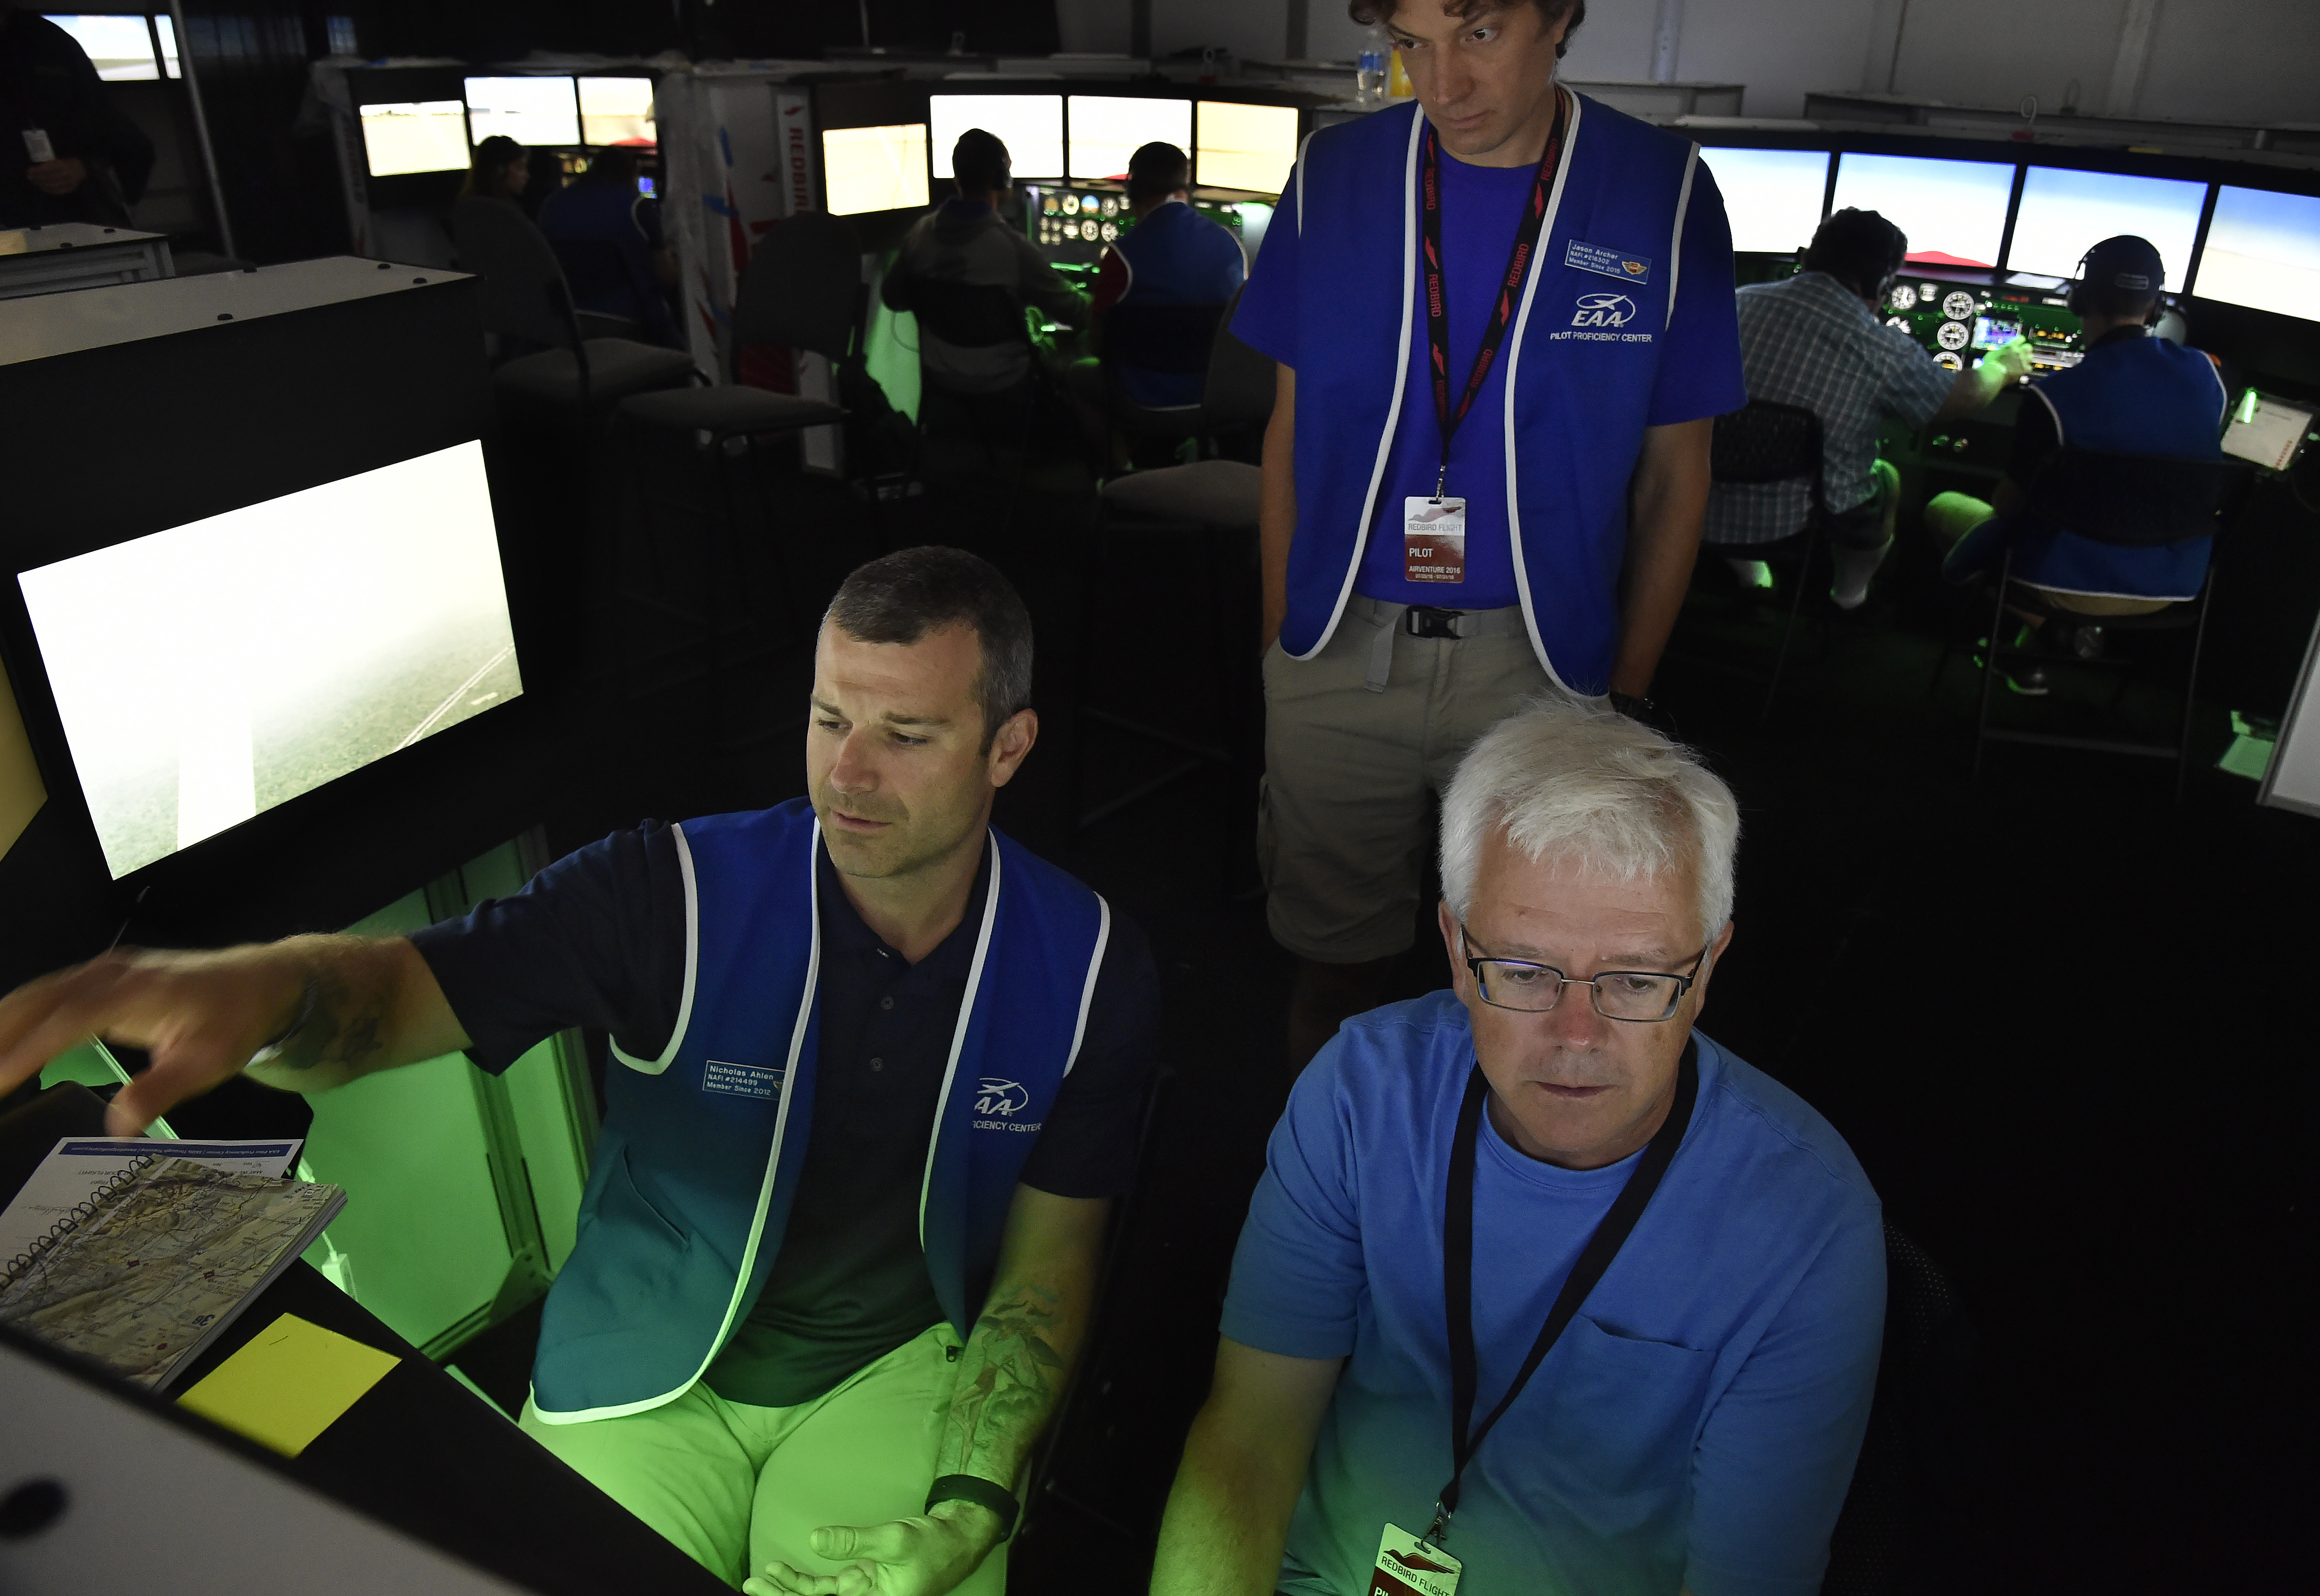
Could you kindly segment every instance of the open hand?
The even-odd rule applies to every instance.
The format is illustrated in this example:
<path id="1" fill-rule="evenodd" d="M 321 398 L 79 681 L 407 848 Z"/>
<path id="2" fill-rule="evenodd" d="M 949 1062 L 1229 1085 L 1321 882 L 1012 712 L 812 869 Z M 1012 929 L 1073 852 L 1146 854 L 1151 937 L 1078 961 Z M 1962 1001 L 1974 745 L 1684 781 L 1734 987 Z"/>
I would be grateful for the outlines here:
<path id="1" fill-rule="evenodd" d="M 41 193 L 54 196 L 61 196 L 73 193 L 87 179 L 88 172 L 86 163 L 75 157 L 38 163 L 26 170 L 26 179 Z"/>
<path id="2" fill-rule="evenodd" d="M 2017 337 L 1998 347 L 1991 356 L 1999 365 L 2009 381 L 2018 378 L 2027 374 L 2033 367 L 2031 346 L 2026 340 Z"/>
<path id="3" fill-rule="evenodd" d="M 965 1501 L 945 1501 L 925 1515 L 873 1527 L 826 1527 L 813 1531 L 810 1546 L 818 1556 L 847 1564 L 834 1574 L 811 1574 L 771 1560 L 742 1586 L 745 1596 L 943 1596 L 968 1577 L 1000 1540 L 998 1518 L 987 1509 Z"/>

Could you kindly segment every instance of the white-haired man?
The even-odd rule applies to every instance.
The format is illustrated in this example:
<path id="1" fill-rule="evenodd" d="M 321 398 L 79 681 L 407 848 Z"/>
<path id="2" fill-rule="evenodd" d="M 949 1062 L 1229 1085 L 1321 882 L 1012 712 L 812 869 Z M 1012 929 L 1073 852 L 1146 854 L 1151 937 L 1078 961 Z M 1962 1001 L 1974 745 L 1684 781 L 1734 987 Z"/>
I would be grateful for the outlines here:
<path id="1" fill-rule="evenodd" d="M 1348 1020 L 1296 1085 L 1238 1246 L 1212 1392 L 1192 1429 L 1167 1509 L 1152 1589 L 1159 1593 L 1498 1596 L 1517 1591 L 1814 1596 L 1868 1416 L 1884 1315 L 1884 1258 L 1879 1201 L 1841 1137 L 1802 1101 L 1693 1030 L 1713 967 L 1728 944 L 1738 813 L 1729 790 L 1687 751 L 1627 717 L 1571 701 L 1534 704 L 1485 733 L 1461 765 L 1443 805 L 1441 924 L 1455 988 Z"/>

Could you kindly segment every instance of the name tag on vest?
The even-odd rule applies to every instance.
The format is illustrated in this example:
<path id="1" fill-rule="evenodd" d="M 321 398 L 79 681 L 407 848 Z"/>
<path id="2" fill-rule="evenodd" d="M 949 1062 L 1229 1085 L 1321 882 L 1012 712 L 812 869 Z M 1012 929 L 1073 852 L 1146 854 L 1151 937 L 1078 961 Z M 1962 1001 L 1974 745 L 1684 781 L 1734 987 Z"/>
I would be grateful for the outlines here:
<path id="1" fill-rule="evenodd" d="M 785 1076 L 786 1066 L 742 1064 L 711 1059 L 704 1062 L 701 1091 L 768 1102 L 779 1096 Z"/>
<path id="2" fill-rule="evenodd" d="M 1567 244 L 1565 266 L 1606 276 L 1638 286 L 1649 285 L 1653 258 L 1573 240 Z"/>

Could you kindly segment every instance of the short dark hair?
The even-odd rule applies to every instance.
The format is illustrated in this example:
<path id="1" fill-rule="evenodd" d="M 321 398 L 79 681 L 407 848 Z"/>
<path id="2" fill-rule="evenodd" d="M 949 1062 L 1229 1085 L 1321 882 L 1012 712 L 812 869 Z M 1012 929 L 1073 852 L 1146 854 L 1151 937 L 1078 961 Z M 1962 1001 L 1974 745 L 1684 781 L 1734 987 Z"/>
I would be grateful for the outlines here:
<path id="1" fill-rule="evenodd" d="M 509 136 L 494 134 L 487 137 L 475 146 L 473 166 L 476 171 L 493 170 L 503 168 L 529 155 L 529 149 Z"/>
<path id="2" fill-rule="evenodd" d="M 1184 150 L 1166 141 L 1153 141 L 1136 149 L 1128 163 L 1127 194 L 1131 204 L 1140 204 L 1148 199 L 1163 197 L 1190 186 L 1190 159 Z"/>
<path id="3" fill-rule="evenodd" d="M 971 128 L 961 134 L 953 150 L 954 176 L 962 193 L 1006 190 L 1011 184 L 1011 158 L 1003 142 L 995 135 L 979 128 Z"/>
<path id="4" fill-rule="evenodd" d="M 1567 16 L 1568 23 L 1556 52 L 1559 59 L 1566 54 L 1572 37 L 1586 19 L 1586 0 L 1530 0 L 1548 25 Z M 1353 22 L 1364 27 L 1389 23 L 1403 0 L 1349 0 L 1348 14 Z M 1511 8 L 1498 0 L 1455 0 L 1443 8 L 1449 13 L 1466 19 L 1485 9 Z"/>
<path id="5" fill-rule="evenodd" d="M 1864 295 L 1875 295 L 1905 261 L 1908 240 L 1901 229 L 1877 212 L 1848 207 L 1832 214 L 1820 224 L 1802 258 L 1801 269 L 1824 273 Z"/>
<path id="6" fill-rule="evenodd" d="M 908 646 L 945 627 L 963 624 L 975 632 L 982 654 L 975 686 L 984 722 L 983 749 L 988 750 L 1001 726 L 1031 703 L 1034 637 L 1029 614 L 1016 589 L 994 566 L 970 552 L 941 546 L 920 546 L 889 554 L 856 567 L 841 584 L 824 617 L 848 636 L 864 642 Z"/>

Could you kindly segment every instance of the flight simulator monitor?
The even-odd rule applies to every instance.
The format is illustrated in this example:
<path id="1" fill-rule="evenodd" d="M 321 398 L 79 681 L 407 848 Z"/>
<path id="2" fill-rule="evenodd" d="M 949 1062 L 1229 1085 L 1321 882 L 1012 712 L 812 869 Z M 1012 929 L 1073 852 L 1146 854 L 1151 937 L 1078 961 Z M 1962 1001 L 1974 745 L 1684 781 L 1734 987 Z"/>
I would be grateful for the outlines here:
<path id="1" fill-rule="evenodd" d="M 1125 180 L 1133 151 L 1148 142 L 1165 141 L 1191 153 L 1192 149 L 1192 104 L 1186 100 L 1101 95 L 1071 95 L 1068 104 L 1069 140 L 1068 175 L 1076 181 Z"/>
<path id="2" fill-rule="evenodd" d="M 919 123 L 824 130 L 821 134 L 827 209 L 835 215 L 925 207 L 929 202 L 928 124 Z"/>
<path id="3" fill-rule="evenodd" d="M 953 177 L 952 151 L 959 136 L 971 128 L 980 128 L 998 137 L 1008 149 L 1015 178 L 1060 178 L 1065 172 L 1064 97 L 1060 95 L 929 95 L 929 150 L 933 177 L 940 181 Z"/>
<path id="4" fill-rule="evenodd" d="M 2219 187 L 2194 287 L 2198 297 L 2308 320 L 2320 320 L 2320 197 L 2226 186 Z"/>
<path id="5" fill-rule="evenodd" d="M 116 879 L 520 695 L 522 691 L 480 443 L 470 441 L 27 570 L 18 576 L 65 735 L 111 875 Z"/>
<path id="6" fill-rule="evenodd" d="M 470 162 L 465 103 L 454 99 L 362 104 L 358 108 L 369 175 L 378 177 L 464 170 Z"/>
<path id="7" fill-rule="evenodd" d="M 1739 252 L 1802 255 L 1822 220 L 1830 158 L 1827 151 L 1711 148 L 1699 152 L 1721 194 L 1733 234 L 1733 249 Z"/>
<path id="8" fill-rule="evenodd" d="M 466 77 L 465 89 L 472 142 L 478 144 L 490 136 L 506 136 L 527 147 L 571 147 L 583 143 L 575 80 L 569 77 Z"/>
<path id="9" fill-rule="evenodd" d="M 1298 150 L 1298 113 L 1294 107 L 1201 101 L 1196 106 L 1194 178 L 1202 186 L 1277 195 L 1285 187 Z"/>
<path id="10" fill-rule="evenodd" d="M 656 146 L 653 80 L 640 77 L 582 77 L 576 79 L 581 142 L 594 149 L 617 145 Z"/>
<path id="11" fill-rule="evenodd" d="M 2056 278 L 2074 278 L 2080 260 L 2096 242 L 2122 233 L 2141 236 L 2156 247 L 2168 271 L 2164 287 L 2179 290 L 2187 278 L 2207 186 L 2200 182 L 2033 166 L 2026 172 L 2007 259 L 2008 270 Z"/>
<path id="12" fill-rule="evenodd" d="M 1987 268 L 1997 266 L 2016 168 L 2008 163 L 1846 153 L 1840 154 L 1831 212 L 1850 207 L 1877 212 L 1903 230 L 1908 238 L 1908 260 L 1920 264 Z"/>

